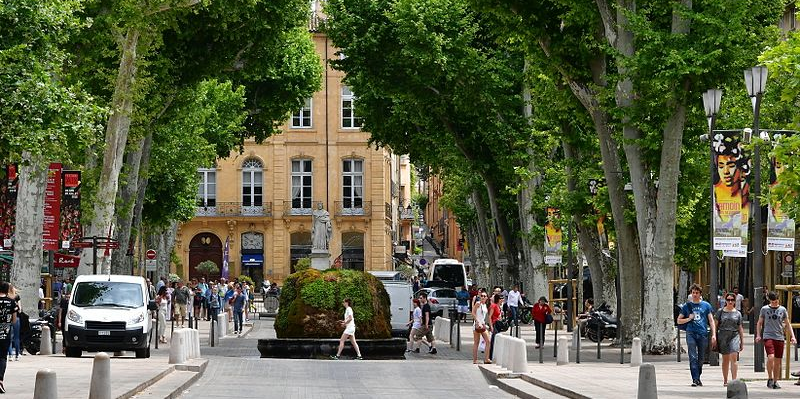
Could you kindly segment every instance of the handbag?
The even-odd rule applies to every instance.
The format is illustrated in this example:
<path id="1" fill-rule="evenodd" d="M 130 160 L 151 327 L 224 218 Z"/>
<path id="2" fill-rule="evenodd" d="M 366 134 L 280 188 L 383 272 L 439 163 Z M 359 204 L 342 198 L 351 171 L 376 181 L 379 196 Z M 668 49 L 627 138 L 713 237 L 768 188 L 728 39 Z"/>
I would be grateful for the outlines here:
<path id="1" fill-rule="evenodd" d="M 546 314 L 544 324 L 551 324 L 553 321 L 553 316 L 550 314 Z"/>
<path id="2" fill-rule="evenodd" d="M 477 325 L 479 326 L 475 326 L 474 331 L 480 333 L 482 333 L 486 331 L 486 329 L 485 325 Z"/>
<path id="3" fill-rule="evenodd" d="M 504 332 L 508 330 L 509 328 L 509 323 L 503 319 L 499 319 L 499 320 L 495 322 L 494 327 L 498 332 Z"/>

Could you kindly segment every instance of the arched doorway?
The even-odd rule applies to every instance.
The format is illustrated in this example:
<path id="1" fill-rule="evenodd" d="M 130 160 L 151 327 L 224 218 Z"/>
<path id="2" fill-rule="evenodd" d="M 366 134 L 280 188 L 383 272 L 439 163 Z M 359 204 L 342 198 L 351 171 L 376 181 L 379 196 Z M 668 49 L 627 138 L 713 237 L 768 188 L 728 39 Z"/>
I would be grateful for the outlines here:
<path id="1" fill-rule="evenodd" d="M 223 253 L 223 245 L 220 239 L 214 233 L 200 233 L 193 237 L 189 246 L 189 272 L 188 274 L 190 279 L 195 278 L 206 277 L 211 280 L 218 280 L 221 276 Z M 203 276 L 195 269 L 198 264 L 207 260 L 213 261 L 218 267 L 220 271 L 213 275 Z"/>

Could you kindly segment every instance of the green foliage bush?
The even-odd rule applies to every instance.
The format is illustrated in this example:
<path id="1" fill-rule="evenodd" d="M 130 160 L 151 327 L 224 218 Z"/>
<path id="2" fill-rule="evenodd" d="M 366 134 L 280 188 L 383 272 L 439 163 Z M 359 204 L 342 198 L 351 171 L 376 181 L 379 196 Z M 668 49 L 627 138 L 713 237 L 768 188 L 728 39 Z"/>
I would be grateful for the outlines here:
<path id="1" fill-rule="evenodd" d="M 295 266 L 295 272 L 300 272 L 310 268 L 311 266 L 311 259 L 306 257 L 307 258 L 302 258 L 298 260 Z"/>
<path id="2" fill-rule="evenodd" d="M 344 298 L 351 298 L 357 329 L 356 335 L 360 338 L 389 338 L 391 333 L 389 298 L 381 282 L 371 275 L 360 271 L 331 269 L 324 271 L 313 269 L 306 269 L 288 276 L 283 285 L 280 300 L 280 309 L 275 322 L 276 333 L 279 338 L 338 338 L 344 329 L 337 323 L 343 318 L 344 308 L 342 304 Z"/>
<path id="3" fill-rule="evenodd" d="M 240 275 L 237 279 L 239 283 L 247 282 L 251 288 L 252 287 L 254 286 L 254 281 L 248 276 L 244 275 Z"/>

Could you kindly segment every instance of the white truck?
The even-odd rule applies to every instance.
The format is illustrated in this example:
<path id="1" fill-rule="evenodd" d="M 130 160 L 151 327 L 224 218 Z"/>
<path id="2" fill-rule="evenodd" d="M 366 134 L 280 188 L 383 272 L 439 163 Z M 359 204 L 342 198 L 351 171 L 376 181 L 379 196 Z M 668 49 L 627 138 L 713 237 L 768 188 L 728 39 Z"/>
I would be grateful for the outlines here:
<path id="1" fill-rule="evenodd" d="M 399 272 L 389 271 L 370 271 L 369 273 L 373 275 L 381 281 L 390 298 L 391 320 L 392 336 L 406 337 L 408 333 L 408 328 L 407 323 L 410 319 L 410 313 L 413 309 L 412 300 L 413 294 L 412 289 L 412 285 L 403 278 Z"/>
<path id="2" fill-rule="evenodd" d="M 155 302 L 149 300 L 145 278 L 138 276 L 108 275 L 82 275 L 77 277 L 73 286 L 67 310 L 64 337 L 66 357 L 80 357 L 83 351 L 97 352 L 102 351 L 120 351 L 133 350 L 137 358 L 150 358 L 150 337 L 153 332 L 152 319 L 149 312 L 156 309 Z"/>

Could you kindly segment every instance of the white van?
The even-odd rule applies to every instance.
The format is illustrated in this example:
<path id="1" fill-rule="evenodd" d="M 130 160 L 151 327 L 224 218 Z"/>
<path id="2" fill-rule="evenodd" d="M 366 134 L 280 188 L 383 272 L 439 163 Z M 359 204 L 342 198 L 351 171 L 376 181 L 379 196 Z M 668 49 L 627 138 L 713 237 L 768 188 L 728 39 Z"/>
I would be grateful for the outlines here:
<path id="1" fill-rule="evenodd" d="M 468 282 L 466 270 L 464 264 L 454 259 L 436 259 L 429 268 L 427 287 L 441 287 L 458 288 L 467 285 Z"/>
<path id="2" fill-rule="evenodd" d="M 149 300 L 145 278 L 138 276 L 108 275 L 81 275 L 76 278 L 72 289 L 66 316 L 65 337 L 65 352 L 67 357 L 80 357 L 83 351 L 97 352 L 102 351 L 117 351 L 134 350 L 137 358 L 147 358 L 151 355 L 149 339 L 152 332 L 152 320 L 149 312 L 156 309 L 155 302 Z"/>
<path id="3" fill-rule="evenodd" d="M 412 285 L 405 280 L 399 272 L 387 271 L 370 271 L 369 273 L 373 275 L 382 282 L 390 300 L 392 336 L 406 337 L 408 333 L 408 328 L 407 323 L 410 319 L 410 313 L 413 309 L 412 301 L 413 293 Z"/>

